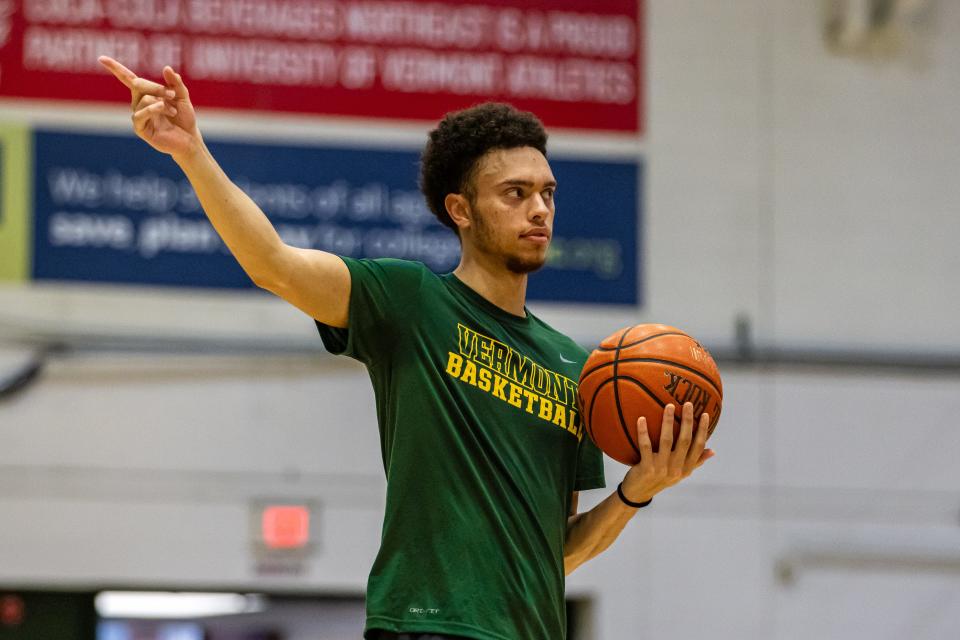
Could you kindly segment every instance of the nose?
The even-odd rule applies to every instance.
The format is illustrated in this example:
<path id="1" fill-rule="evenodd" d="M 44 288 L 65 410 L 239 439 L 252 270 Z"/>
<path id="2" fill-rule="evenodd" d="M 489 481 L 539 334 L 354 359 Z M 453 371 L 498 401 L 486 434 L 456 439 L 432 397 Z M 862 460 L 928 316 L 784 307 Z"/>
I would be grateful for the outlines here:
<path id="1" fill-rule="evenodd" d="M 530 212 L 531 220 L 542 226 L 550 214 L 550 209 L 542 194 L 536 193 L 533 197 L 533 201 Z"/>

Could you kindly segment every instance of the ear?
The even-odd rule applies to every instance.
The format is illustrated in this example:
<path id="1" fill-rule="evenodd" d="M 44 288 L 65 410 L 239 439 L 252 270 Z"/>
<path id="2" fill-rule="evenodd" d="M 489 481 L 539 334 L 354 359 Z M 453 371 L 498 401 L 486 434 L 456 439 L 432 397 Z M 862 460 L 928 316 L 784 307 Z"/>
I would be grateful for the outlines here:
<path id="1" fill-rule="evenodd" d="M 446 195 L 444 202 L 446 210 L 456 226 L 462 232 L 471 226 L 471 221 L 472 211 L 466 197 L 462 194 L 450 193 Z"/>

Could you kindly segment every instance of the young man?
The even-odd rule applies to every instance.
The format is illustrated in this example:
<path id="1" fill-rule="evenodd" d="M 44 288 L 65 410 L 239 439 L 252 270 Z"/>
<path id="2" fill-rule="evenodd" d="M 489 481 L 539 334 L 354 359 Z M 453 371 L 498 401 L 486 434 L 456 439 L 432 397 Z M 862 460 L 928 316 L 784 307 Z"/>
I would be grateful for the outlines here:
<path id="1" fill-rule="evenodd" d="M 140 78 L 110 58 L 100 60 L 131 91 L 134 131 L 157 150 L 171 155 L 190 180 L 211 222 L 253 281 L 314 317 L 327 349 L 365 362 L 375 389 L 383 459 L 388 484 L 382 543 L 368 582 L 366 638 L 472 638 L 478 640 L 555 640 L 565 637 L 564 576 L 608 547 L 640 506 L 685 477 L 714 454 L 704 446 L 709 416 L 703 414 L 695 431 L 692 404 L 683 406 L 680 437 L 673 447 L 673 406 L 666 408 L 659 451 L 654 455 L 643 418 L 638 424 L 642 461 L 630 469 L 618 489 L 589 512 L 577 514 L 577 491 L 605 486 L 601 454 L 584 435 L 576 407 L 576 382 L 587 355 L 582 348 L 535 317 L 524 307 L 528 274 L 544 265 L 552 231 L 556 182 L 546 159 L 546 134 L 537 118 L 504 105 L 489 103 L 448 115 L 431 134 L 422 158 L 422 190 L 433 213 L 460 237 L 463 257 L 453 273 L 437 276 L 418 263 L 391 259 L 359 260 L 284 245 L 259 207 L 227 178 L 204 145 L 185 84 L 169 66 L 163 70 L 163 85 Z"/>

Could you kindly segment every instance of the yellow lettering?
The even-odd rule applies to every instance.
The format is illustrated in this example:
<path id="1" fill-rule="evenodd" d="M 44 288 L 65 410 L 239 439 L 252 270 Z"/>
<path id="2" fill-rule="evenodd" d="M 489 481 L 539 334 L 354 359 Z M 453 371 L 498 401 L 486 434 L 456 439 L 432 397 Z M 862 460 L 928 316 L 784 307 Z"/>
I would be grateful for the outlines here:
<path id="1" fill-rule="evenodd" d="M 530 384 L 537 392 L 545 395 L 549 395 L 549 380 L 550 376 L 548 371 L 541 366 L 537 366 L 530 378 Z"/>
<path id="2" fill-rule="evenodd" d="M 504 401 L 508 401 L 504 393 L 504 390 L 507 383 L 507 380 L 498 375 L 494 375 L 494 380 L 493 395 L 498 398 Z"/>
<path id="3" fill-rule="evenodd" d="M 492 345 L 491 364 L 491 368 L 500 373 L 506 375 L 508 370 L 508 360 L 513 350 L 499 342 L 493 342 Z"/>
<path id="4" fill-rule="evenodd" d="M 577 397 L 577 391 L 578 385 L 569 378 L 563 378 L 563 404 L 569 404 L 575 398 Z M 561 389 L 557 388 L 557 393 L 559 396 Z"/>
<path id="5" fill-rule="evenodd" d="M 545 420 L 550 421 L 553 414 L 553 404 L 550 400 L 541 397 L 540 402 L 539 415 L 538 413 L 539 418 Z"/>
<path id="6" fill-rule="evenodd" d="M 578 413 L 572 410 L 569 410 L 569 414 L 567 430 L 573 434 L 577 434 L 579 427 L 577 420 Z"/>
<path id="7" fill-rule="evenodd" d="M 551 371 L 546 371 L 544 383 L 545 387 L 545 393 L 555 402 L 562 402 L 563 398 L 560 397 L 559 392 L 562 388 L 564 378 L 558 373 Z"/>
<path id="8" fill-rule="evenodd" d="M 467 360 L 464 369 L 463 373 L 460 379 L 465 382 L 473 386 L 477 386 L 476 376 L 477 368 L 475 364 L 471 361 Z"/>
<path id="9" fill-rule="evenodd" d="M 534 401 L 539 397 L 535 394 L 526 389 L 521 390 L 523 394 L 527 399 L 527 403 L 525 409 L 529 413 L 533 414 L 533 405 Z"/>
<path id="10" fill-rule="evenodd" d="M 448 352 L 448 363 L 446 369 L 447 373 L 455 377 L 459 377 L 463 361 L 462 357 L 452 352 Z"/>
<path id="11" fill-rule="evenodd" d="M 461 324 L 458 324 L 459 344 L 459 350 L 462 355 L 470 358 L 473 354 L 476 348 L 478 334 Z"/>
<path id="12" fill-rule="evenodd" d="M 489 338 L 481 337 L 477 342 L 476 346 L 477 348 L 476 360 L 481 364 L 492 367 L 492 362 L 493 342 Z"/>
<path id="13" fill-rule="evenodd" d="M 521 407 L 521 387 L 520 387 L 512 383 L 510 385 L 510 391 L 508 401 L 510 404 L 516 407 Z"/>
<path id="14" fill-rule="evenodd" d="M 555 411 L 552 422 L 557 425 L 561 427 L 566 428 L 566 409 L 563 405 L 557 404 L 555 406 Z"/>
<path id="15" fill-rule="evenodd" d="M 512 352 L 509 364 L 508 375 L 516 382 L 525 386 L 533 386 L 531 383 L 531 373 L 532 369 L 535 365 L 530 359 L 516 352 L 511 350 Z"/>
<path id="16" fill-rule="evenodd" d="M 490 391 L 491 387 L 492 374 L 489 370 L 482 368 L 479 371 L 479 377 L 478 386 L 481 390 L 486 391 Z"/>
<path id="17" fill-rule="evenodd" d="M 533 360 L 521 354 L 505 344 L 458 324 L 458 343 L 460 354 L 448 351 L 447 373 L 465 383 L 492 394 L 499 399 L 566 430 L 581 440 L 583 436 L 583 426 L 575 403 L 578 399 L 576 383 L 567 377 L 544 368 Z"/>

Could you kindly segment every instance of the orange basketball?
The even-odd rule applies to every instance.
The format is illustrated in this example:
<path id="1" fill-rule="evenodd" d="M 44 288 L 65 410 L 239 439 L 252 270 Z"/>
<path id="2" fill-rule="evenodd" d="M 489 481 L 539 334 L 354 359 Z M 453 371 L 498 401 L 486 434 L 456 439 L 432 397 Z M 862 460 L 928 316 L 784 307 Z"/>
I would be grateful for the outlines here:
<path id="1" fill-rule="evenodd" d="M 637 439 L 637 422 L 639 417 L 645 417 L 653 449 L 658 450 L 664 407 L 671 402 L 675 406 L 674 439 L 679 435 L 682 407 L 687 401 L 694 405 L 695 429 L 703 412 L 709 414 L 708 437 L 712 433 L 720 417 L 722 405 L 722 384 L 717 366 L 709 352 L 691 336 L 676 328 L 659 324 L 642 324 L 622 329 L 602 341 L 589 357 L 581 373 L 578 394 L 585 427 L 593 442 L 609 456 L 626 465 L 634 465 L 640 461 L 640 450 Z"/>

